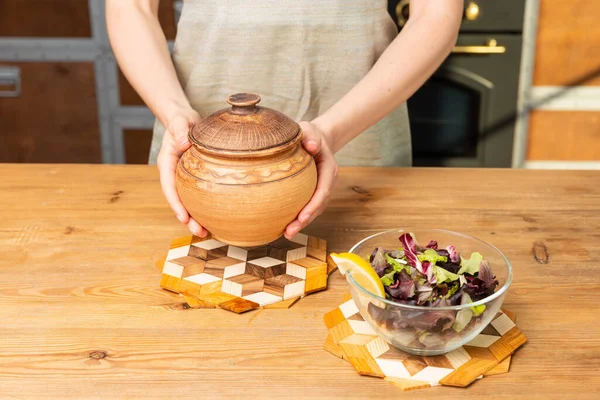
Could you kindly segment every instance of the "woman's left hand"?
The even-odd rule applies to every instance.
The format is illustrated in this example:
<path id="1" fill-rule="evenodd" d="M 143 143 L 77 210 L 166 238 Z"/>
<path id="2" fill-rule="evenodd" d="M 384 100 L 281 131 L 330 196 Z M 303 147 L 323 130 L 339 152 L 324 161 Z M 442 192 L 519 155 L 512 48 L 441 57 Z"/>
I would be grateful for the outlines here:
<path id="1" fill-rule="evenodd" d="M 284 234 L 286 238 L 290 239 L 322 213 L 326 207 L 337 180 L 338 170 L 338 165 L 335 159 L 329 139 L 322 129 L 313 123 L 303 121 L 299 123 L 301 129 L 303 133 L 302 145 L 313 156 L 316 163 L 317 171 L 317 184 L 316 189 L 311 199 L 299 213 L 297 219 L 290 223 L 287 227 Z"/>

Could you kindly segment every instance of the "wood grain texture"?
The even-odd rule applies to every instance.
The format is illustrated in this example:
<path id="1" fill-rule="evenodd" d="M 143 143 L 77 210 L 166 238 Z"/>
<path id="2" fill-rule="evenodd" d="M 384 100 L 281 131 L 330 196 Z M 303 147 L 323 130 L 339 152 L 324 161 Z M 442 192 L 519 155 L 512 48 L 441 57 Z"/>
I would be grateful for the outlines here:
<path id="1" fill-rule="evenodd" d="M 584 161 L 595 161 L 600 160 L 600 111 L 557 111 L 535 110 L 530 113 L 527 160 Z"/>
<path id="2" fill-rule="evenodd" d="M 88 5 L 88 1 L 76 0 L 7 0 L 0 2 L 0 36 L 17 37 L 51 37 L 74 38 L 91 38 L 91 30 Z"/>
<path id="3" fill-rule="evenodd" d="M 331 275 L 327 290 L 308 296 L 289 309 L 259 311 L 237 315 L 217 309 L 191 309 L 182 298 L 158 287 L 160 272 L 153 266 L 173 237 L 187 236 L 188 230 L 178 222 L 162 196 L 156 169 L 149 166 L 0 165 L 0 318 L 8 323 L 0 324 L 0 397 L 26 399 L 142 398 L 149 399 L 180 398 L 236 399 L 240 393 L 255 399 L 284 399 L 297 392 L 305 398 L 367 398 L 396 399 L 401 390 L 380 379 L 359 376 L 348 362 L 331 355 L 322 348 L 327 332 L 322 316 L 338 305 L 348 286 L 338 271 Z M 511 372 L 503 375 L 485 378 L 464 389 L 437 387 L 410 393 L 411 399 L 563 399 L 565 393 L 578 399 L 593 399 L 600 388 L 600 321 L 597 317 L 597 294 L 600 289 L 600 192 L 598 171 L 463 170 L 443 169 L 341 169 L 339 185 L 326 212 L 305 231 L 327 240 L 330 251 L 342 252 L 366 236 L 385 229 L 412 226 L 437 226 L 472 234 L 499 247 L 513 264 L 515 276 L 504 305 L 518 316 L 518 324 L 529 340 L 512 358 Z M 536 240 L 546 244 L 549 264 L 537 264 L 530 249 Z M 424 186 L 425 182 L 448 182 L 443 197 L 426 190 L 405 190 Z M 358 185 L 373 194 L 365 204 L 351 188 Z"/>
<path id="4" fill-rule="evenodd" d="M 92 62 L 69 62 L 65 63 L 51 62 L 0 62 L 0 66 L 17 66 L 21 72 L 21 96 L 14 98 L 0 98 L 0 163 L 14 162 L 43 163 L 101 163 L 100 138 L 97 111 L 94 65 Z"/>
<path id="5" fill-rule="evenodd" d="M 597 20 L 600 15 L 600 2 L 585 0 L 540 0 L 533 86 L 570 86 L 575 85 L 596 86 L 600 85 L 600 53 L 597 48 L 600 41 L 600 25 Z"/>

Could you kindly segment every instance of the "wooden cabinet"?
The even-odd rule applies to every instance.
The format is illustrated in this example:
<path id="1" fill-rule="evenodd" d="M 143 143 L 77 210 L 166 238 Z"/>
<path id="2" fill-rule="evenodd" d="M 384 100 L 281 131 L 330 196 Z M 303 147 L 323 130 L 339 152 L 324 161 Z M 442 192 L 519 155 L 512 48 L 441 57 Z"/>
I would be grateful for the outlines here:
<path id="1" fill-rule="evenodd" d="M 52 37 L 75 38 L 91 37 L 91 27 L 89 15 L 88 1 L 84 0 L 1 0 L 0 5 L 0 37 Z"/>
<path id="2" fill-rule="evenodd" d="M 93 63 L 60 63 L 24 62 L 16 63 L 0 62 L 0 68 L 9 66 L 19 68 L 21 76 L 21 94 L 17 97 L 0 97 L 0 135 L 2 142 L 0 149 L 0 162 L 56 163 L 61 162 L 86 163 L 97 163 L 101 161 L 100 139 Z"/>
<path id="3" fill-rule="evenodd" d="M 580 0 L 540 0 L 533 86 L 563 86 L 600 85 L 600 52 L 598 48 L 600 41 L 600 1 Z"/>
<path id="4" fill-rule="evenodd" d="M 600 111 L 555 111 L 537 110 L 530 113 L 530 127 L 529 142 L 527 158 L 532 161 L 600 161 Z"/>
<path id="5" fill-rule="evenodd" d="M 124 129 L 123 134 L 125 157 L 125 162 L 128 164 L 147 164 L 148 162 L 152 136 L 152 129 Z"/>
<path id="6" fill-rule="evenodd" d="M 547 101 L 538 102 L 538 109 L 531 111 L 529 121 L 527 157 L 527 161 L 600 161 L 600 52 L 597 47 L 600 42 L 600 1 L 578 0 L 540 0 L 532 92 L 545 93 L 548 87 L 558 87 L 560 94 L 549 97 Z M 558 99 L 560 105 L 549 107 L 548 103 Z M 584 102 L 580 97 L 583 89 L 587 95 Z"/>
<path id="7" fill-rule="evenodd" d="M 105 24 L 102 0 L 0 0 L 0 51 L 3 45 L 8 44 L 0 54 L 0 152 L 0 162 L 57 163 L 98 163 L 103 161 L 102 143 L 113 152 L 106 159 L 119 161 L 121 157 L 120 148 L 124 149 L 125 162 L 134 164 L 147 163 L 152 133 L 151 126 L 139 122 L 139 109 L 133 112 L 133 122 L 128 126 L 127 106 L 145 106 L 110 58 L 110 47 L 92 34 L 91 14 L 97 19 L 93 24 Z M 174 0 L 160 0 L 159 19 L 167 40 L 174 40 L 176 35 Z M 6 95 L 15 88 L 2 67 L 17 68 L 20 74 L 21 93 L 17 96 Z M 119 87 L 119 100 L 111 97 L 114 87 Z M 104 130 L 100 129 L 100 109 L 103 114 Z M 115 75 L 109 72 L 116 67 L 118 82 L 112 81 Z M 62 54 L 52 52 L 60 47 Z M 98 94 L 96 87 L 100 87 L 104 90 Z M 115 122 L 115 115 L 119 115 L 119 123 Z M 86 56 L 80 55 L 83 47 Z"/>

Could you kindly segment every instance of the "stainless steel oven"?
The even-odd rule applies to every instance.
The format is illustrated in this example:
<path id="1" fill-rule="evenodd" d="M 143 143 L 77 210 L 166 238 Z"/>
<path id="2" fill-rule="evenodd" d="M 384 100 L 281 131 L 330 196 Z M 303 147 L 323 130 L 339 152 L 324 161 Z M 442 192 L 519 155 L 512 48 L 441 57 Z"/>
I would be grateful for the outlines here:
<path id="1" fill-rule="evenodd" d="M 511 167 L 512 151 L 516 117 L 524 9 L 524 0 L 467 0 L 464 5 L 465 12 L 456 47 L 442 65 L 433 75 L 407 102 L 413 142 L 413 158 L 415 166 L 492 167 Z M 410 14 L 409 0 L 391 0 L 389 4 L 389 11 L 401 30 Z"/>

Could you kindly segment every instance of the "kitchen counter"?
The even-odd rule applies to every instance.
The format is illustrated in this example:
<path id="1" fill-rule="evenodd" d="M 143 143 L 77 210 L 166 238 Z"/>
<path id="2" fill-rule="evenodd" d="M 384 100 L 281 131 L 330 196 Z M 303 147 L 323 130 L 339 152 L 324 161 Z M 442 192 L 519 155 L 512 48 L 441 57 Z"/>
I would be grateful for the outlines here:
<path id="1" fill-rule="evenodd" d="M 405 393 L 381 379 L 358 376 L 350 364 L 322 350 L 327 331 L 322 316 L 339 304 L 347 285 L 337 271 L 329 278 L 329 289 L 303 298 L 289 310 L 261 310 L 238 315 L 219 309 L 189 310 L 179 296 L 159 288 L 160 273 L 156 264 L 166 253 L 171 239 L 189 234 L 175 218 L 162 196 L 156 169 L 149 166 L 68 165 L 5 165 L 0 165 L 0 397 L 4 399 L 167 398 L 394 398 L 407 395 L 414 399 L 515 398 L 592 398 L 600 388 L 600 326 L 598 294 L 600 290 L 600 171 L 569 171 L 341 168 L 339 187 L 327 211 L 304 232 L 327 239 L 330 251 L 344 251 L 361 238 L 378 231 L 396 227 L 438 227 L 473 234 L 499 247 L 513 264 L 515 277 L 504 306 L 517 314 L 517 324 L 529 340 L 513 357 L 510 373 L 479 380 L 466 389 L 438 387 Z"/>

